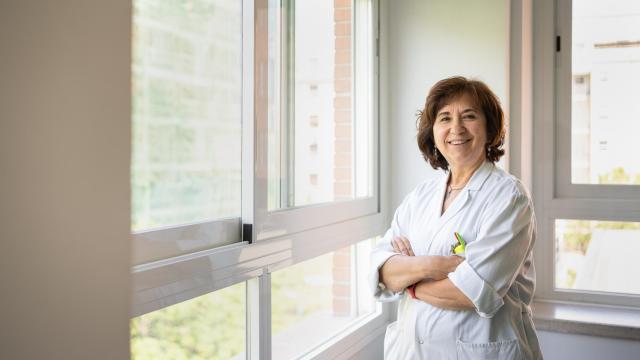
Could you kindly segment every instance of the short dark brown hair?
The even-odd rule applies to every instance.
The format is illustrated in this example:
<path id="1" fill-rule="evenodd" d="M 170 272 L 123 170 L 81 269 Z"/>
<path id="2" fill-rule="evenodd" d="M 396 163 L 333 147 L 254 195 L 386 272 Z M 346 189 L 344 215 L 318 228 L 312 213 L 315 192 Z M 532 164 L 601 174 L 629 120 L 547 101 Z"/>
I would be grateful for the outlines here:
<path id="1" fill-rule="evenodd" d="M 505 134 L 504 123 L 504 115 L 498 98 L 485 83 L 477 80 L 472 80 L 459 76 L 439 80 L 430 90 L 423 110 L 418 111 L 418 126 L 417 142 L 424 159 L 435 169 L 441 168 L 447 170 L 449 165 L 446 159 L 435 148 L 435 142 L 433 132 L 433 128 L 438 111 L 452 100 L 466 94 L 470 96 L 482 112 L 486 120 L 487 143 L 485 152 L 487 160 L 496 163 L 506 152 L 502 149 Z"/>

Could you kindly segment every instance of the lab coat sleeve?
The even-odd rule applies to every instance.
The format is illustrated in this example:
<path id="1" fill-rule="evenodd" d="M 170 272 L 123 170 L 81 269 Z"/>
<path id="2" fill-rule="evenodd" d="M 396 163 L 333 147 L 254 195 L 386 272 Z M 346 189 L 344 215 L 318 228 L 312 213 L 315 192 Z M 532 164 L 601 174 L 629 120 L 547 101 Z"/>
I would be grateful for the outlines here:
<path id="1" fill-rule="evenodd" d="M 373 294 L 376 299 L 382 302 L 390 302 L 399 300 L 404 292 L 394 292 L 388 289 L 380 282 L 379 275 L 379 270 L 390 257 L 398 254 L 392 248 L 391 241 L 394 237 L 401 236 L 407 236 L 411 212 L 410 210 L 412 199 L 415 193 L 415 191 L 408 195 L 397 209 L 395 213 L 390 227 L 386 232 L 384 236 L 373 249 L 371 253 L 371 267 L 369 277 L 369 284 Z"/>
<path id="2" fill-rule="evenodd" d="M 535 235 L 535 220 L 532 204 L 530 199 L 523 190 L 516 188 L 511 191 L 507 189 L 497 198 L 494 204 L 490 204 L 482 217 L 476 240 L 468 243 L 465 252 L 465 260 L 448 276 L 452 283 L 458 288 L 472 301 L 476 308 L 476 312 L 483 317 L 492 318 L 504 303 L 503 298 L 521 270 L 526 257 L 532 248 Z"/>

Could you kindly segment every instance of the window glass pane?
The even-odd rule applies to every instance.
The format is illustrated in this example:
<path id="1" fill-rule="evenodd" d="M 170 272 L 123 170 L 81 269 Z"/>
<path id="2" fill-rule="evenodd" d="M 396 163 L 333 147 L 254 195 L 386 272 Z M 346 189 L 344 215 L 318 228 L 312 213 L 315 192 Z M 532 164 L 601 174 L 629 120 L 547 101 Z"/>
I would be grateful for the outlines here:
<path id="1" fill-rule="evenodd" d="M 241 207 L 241 128 L 242 40 L 242 2 L 219 0 L 172 1 L 150 0 L 133 0 L 132 116 L 133 120 L 132 197 L 132 227 L 134 231 L 227 217 L 239 216 Z"/>
<path id="2" fill-rule="evenodd" d="M 131 322 L 131 357 L 136 360 L 177 359 L 245 359 L 245 283 L 240 283 L 230 287 L 177 304 L 157 311 L 134 318 Z"/>
<path id="3" fill-rule="evenodd" d="M 572 182 L 586 184 L 640 184 L 640 163 L 636 158 L 640 152 L 640 142 L 637 135 L 640 131 L 640 67 L 640 2 L 633 0 L 600 1 L 596 0 L 573 0 L 572 43 L 572 140 Z"/>
<path id="4" fill-rule="evenodd" d="M 274 359 L 289 359 L 301 356 L 336 335 L 359 318 L 377 311 L 377 306 L 367 286 L 366 278 L 369 264 L 369 256 L 374 240 L 366 240 L 356 245 L 344 248 L 272 273 L 272 350 Z"/>
<path id="5" fill-rule="evenodd" d="M 555 226 L 556 248 L 556 278 L 555 282 L 557 288 L 633 294 L 640 294 L 640 272 L 635 255 L 640 253 L 640 222 L 620 222 L 577 220 L 556 220 Z"/>
<path id="6" fill-rule="evenodd" d="M 272 44 L 281 46 L 278 51 L 272 51 L 271 57 L 278 57 L 281 71 L 272 70 L 269 75 L 282 74 L 269 83 L 280 86 L 271 90 L 270 98 L 275 100 L 280 96 L 280 106 L 274 103 L 273 112 L 280 112 L 279 116 L 269 123 L 271 140 L 278 138 L 282 141 L 269 147 L 269 169 L 270 209 L 283 208 L 373 196 L 373 159 L 373 49 L 371 1 L 362 1 L 354 8 L 353 3 L 316 0 L 292 1 L 293 5 L 281 21 L 289 24 L 282 29 L 292 29 L 295 35 L 288 37 L 286 33 L 280 37 L 272 36 Z"/>

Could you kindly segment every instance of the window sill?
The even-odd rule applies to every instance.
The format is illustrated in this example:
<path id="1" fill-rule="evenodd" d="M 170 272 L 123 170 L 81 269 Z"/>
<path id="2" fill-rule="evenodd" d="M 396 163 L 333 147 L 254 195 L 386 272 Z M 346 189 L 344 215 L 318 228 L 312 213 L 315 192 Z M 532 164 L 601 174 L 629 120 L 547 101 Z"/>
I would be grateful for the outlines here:
<path id="1" fill-rule="evenodd" d="M 600 305 L 538 300 L 532 304 L 533 319 L 537 330 L 605 337 L 640 341 L 640 310 L 628 308 Z"/>

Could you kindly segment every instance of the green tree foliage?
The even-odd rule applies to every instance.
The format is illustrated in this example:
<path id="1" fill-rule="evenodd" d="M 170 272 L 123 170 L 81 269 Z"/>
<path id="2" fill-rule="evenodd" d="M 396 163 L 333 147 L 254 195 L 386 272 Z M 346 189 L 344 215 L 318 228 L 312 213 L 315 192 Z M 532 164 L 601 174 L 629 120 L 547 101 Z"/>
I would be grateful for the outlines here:
<path id="1" fill-rule="evenodd" d="M 570 220 L 565 222 L 565 230 L 563 234 L 563 250 L 571 252 L 578 252 L 584 255 L 588 248 L 592 235 L 592 224 L 590 221 L 580 220 Z"/>
<path id="2" fill-rule="evenodd" d="M 633 175 L 629 174 L 621 167 L 615 167 L 611 172 L 599 175 L 598 178 L 599 180 L 599 184 L 631 184 L 640 185 L 640 174 Z"/>
<path id="3" fill-rule="evenodd" d="M 132 359 L 141 360 L 173 359 L 177 360 L 188 359 L 198 360 L 213 359 L 229 359 L 243 353 L 245 344 L 245 284 L 239 284 L 231 287 L 202 296 L 133 319 L 131 323 L 131 351 Z"/>

